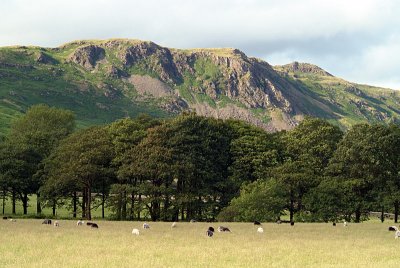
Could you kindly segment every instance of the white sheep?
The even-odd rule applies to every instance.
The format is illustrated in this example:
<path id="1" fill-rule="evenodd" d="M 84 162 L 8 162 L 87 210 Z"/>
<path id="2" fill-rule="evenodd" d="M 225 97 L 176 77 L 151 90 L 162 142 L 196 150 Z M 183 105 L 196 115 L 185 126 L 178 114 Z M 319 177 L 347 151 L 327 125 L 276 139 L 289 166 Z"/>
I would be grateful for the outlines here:
<path id="1" fill-rule="evenodd" d="M 10 219 L 10 222 L 16 222 L 16 220 L 14 219 Z"/>
<path id="2" fill-rule="evenodd" d="M 77 221 L 77 226 L 82 226 L 84 223 L 84 221 L 80 220 Z"/>
<path id="3" fill-rule="evenodd" d="M 258 227 L 257 232 L 259 233 L 263 233 L 264 231 L 262 227 Z"/>
<path id="4" fill-rule="evenodd" d="M 395 239 L 399 238 L 400 236 L 400 230 L 397 230 L 395 234 Z"/>
<path id="5" fill-rule="evenodd" d="M 57 221 L 54 222 L 54 227 L 59 227 L 59 222 Z"/>
<path id="6" fill-rule="evenodd" d="M 144 224 L 143 222 L 143 229 L 150 229 L 150 225 L 149 224 L 145 222 Z"/>
<path id="7" fill-rule="evenodd" d="M 138 229 L 134 228 L 132 231 L 132 234 L 135 235 L 140 235 L 140 233 Z"/>
<path id="8" fill-rule="evenodd" d="M 344 220 L 343 226 L 346 227 L 348 226 L 348 223 L 345 221 Z"/>
<path id="9" fill-rule="evenodd" d="M 177 224 L 176 222 L 173 222 L 171 226 L 171 228 L 175 228 Z"/>

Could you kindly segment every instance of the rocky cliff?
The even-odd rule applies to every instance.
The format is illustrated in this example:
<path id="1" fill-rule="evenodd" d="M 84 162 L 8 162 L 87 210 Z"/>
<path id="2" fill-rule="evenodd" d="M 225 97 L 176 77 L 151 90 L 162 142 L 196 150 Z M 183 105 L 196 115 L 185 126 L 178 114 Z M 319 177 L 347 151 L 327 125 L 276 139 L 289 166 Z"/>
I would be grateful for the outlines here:
<path id="1" fill-rule="evenodd" d="M 110 119 L 145 112 L 166 116 L 175 114 L 185 110 L 192 110 L 202 115 L 223 118 L 233 118 L 245 120 L 271 131 L 293 128 L 306 114 L 325 118 L 344 127 L 363 121 L 374 122 L 392 122 L 398 120 L 400 107 L 398 93 L 395 91 L 354 84 L 335 77 L 319 67 L 311 64 L 296 62 L 281 66 L 272 66 L 260 59 L 249 57 L 239 50 L 230 48 L 212 49 L 192 49 L 186 50 L 165 48 L 147 40 L 109 40 L 75 41 L 56 48 L 16 47 L 0 48 L 0 96 L 4 114 L 10 116 L 24 110 L 30 104 L 42 102 L 75 110 L 84 123 L 85 100 L 94 112 L 94 121 L 102 121 L 101 116 Z M 75 99 L 74 94 L 83 95 Z"/>

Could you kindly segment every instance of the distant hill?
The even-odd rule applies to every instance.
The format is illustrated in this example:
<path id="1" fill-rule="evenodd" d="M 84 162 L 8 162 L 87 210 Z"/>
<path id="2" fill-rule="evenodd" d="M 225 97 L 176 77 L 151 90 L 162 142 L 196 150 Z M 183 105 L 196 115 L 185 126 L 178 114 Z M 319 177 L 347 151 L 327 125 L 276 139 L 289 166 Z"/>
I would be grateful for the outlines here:
<path id="1" fill-rule="evenodd" d="M 273 66 L 262 60 L 246 56 L 243 52 L 233 48 L 210 49 L 180 49 L 166 48 L 148 41 L 118 39 L 73 41 L 56 48 L 26 47 L 0 47 L 0 134 L 6 132 L 13 118 L 17 117 L 33 104 L 42 103 L 75 111 L 80 126 L 85 126 L 110 122 L 118 118 L 145 113 L 160 117 L 167 117 L 175 115 L 185 110 L 192 110 L 201 115 L 223 118 L 234 118 L 247 121 L 271 131 L 293 128 L 306 115 L 321 117 L 345 128 L 359 122 L 398 122 L 400 115 L 400 97 L 397 91 L 352 83 L 336 77 L 315 65 L 295 62 L 287 65 Z"/>

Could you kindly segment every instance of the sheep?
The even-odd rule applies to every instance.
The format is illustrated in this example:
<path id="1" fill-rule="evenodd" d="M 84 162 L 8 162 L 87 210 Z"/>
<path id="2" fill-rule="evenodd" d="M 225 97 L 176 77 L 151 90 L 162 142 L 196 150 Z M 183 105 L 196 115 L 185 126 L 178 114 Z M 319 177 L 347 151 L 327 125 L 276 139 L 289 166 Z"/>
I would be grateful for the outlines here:
<path id="1" fill-rule="evenodd" d="M 345 227 L 349 226 L 348 225 L 348 224 L 345 220 L 343 223 L 344 228 Z"/>
<path id="2" fill-rule="evenodd" d="M 391 226 L 387 229 L 390 231 L 398 231 L 398 228 L 395 226 Z"/>
<path id="3" fill-rule="evenodd" d="M 54 223 L 54 227 L 59 227 L 59 222 L 56 220 Z"/>
<path id="4" fill-rule="evenodd" d="M 263 233 L 264 231 L 262 227 L 258 227 L 257 232 L 259 233 Z"/>
<path id="5" fill-rule="evenodd" d="M 260 225 L 262 224 L 258 221 L 254 221 L 254 225 Z"/>
<path id="6" fill-rule="evenodd" d="M 51 219 L 46 219 L 41 223 L 44 224 L 51 225 L 52 223 Z"/>
<path id="7" fill-rule="evenodd" d="M 400 236 L 400 230 L 397 230 L 395 234 L 395 239 L 399 238 Z"/>
<path id="8" fill-rule="evenodd" d="M 294 222 L 292 220 L 290 223 L 291 226 L 294 226 Z"/>
<path id="9" fill-rule="evenodd" d="M 276 222 L 277 224 L 281 224 L 283 222 L 281 220 L 277 220 Z"/>
<path id="10" fill-rule="evenodd" d="M 132 231 L 132 234 L 135 235 L 139 235 L 140 233 L 138 229 L 134 228 Z"/>
<path id="11" fill-rule="evenodd" d="M 218 232 L 231 232 L 229 228 L 223 226 L 219 226 L 218 228 Z"/>
<path id="12" fill-rule="evenodd" d="M 90 228 L 94 228 L 98 229 L 99 228 L 97 224 L 96 223 L 92 223 L 90 226 L 92 227 Z"/>
<path id="13" fill-rule="evenodd" d="M 92 226 L 94 224 L 91 222 L 87 222 L 86 225 L 88 226 Z"/>
<path id="14" fill-rule="evenodd" d="M 336 222 L 333 222 L 333 226 L 336 226 Z"/>
<path id="15" fill-rule="evenodd" d="M 208 237 L 212 237 L 214 233 L 214 232 L 209 229 L 208 229 L 206 233 Z"/>
<path id="16" fill-rule="evenodd" d="M 3 220 L 7 220 L 9 218 L 7 216 L 3 216 Z"/>
<path id="17" fill-rule="evenodd" d="M 177 224 L 176 222 L 173 222 L 171 226 L 171 228 L 175 228 Z"/>
<path id="18" fill-rule="evenodd" d="M 212 232 L 215 232 L 215 229 L 213 227 L 209 227 L 208 230 Z"/>
<path id="19" fill-rule="evenodd" d="M 11 223 L 12 222 L 16 222 L 16 220 L 14 219 L 9 219 Z"/>
<path id="20" fill-rule="evenodd" d="M 149 224 L 145 222 L 144 224 L 143 222 L 143 229 L 150 229 L 150 225 Z"/>
<path id="21" fill-rule="evenodd" d="M 193 219 L 192 220 L 191 218 L 190 223 L 195 223 L 197 221 Z"/>
<path id="22" fill-rule="evenodd" d="M 84 221 L 80 220 L 78 220 L 76 224 L 78 226 L 82 226 L 84 223 Z"/>

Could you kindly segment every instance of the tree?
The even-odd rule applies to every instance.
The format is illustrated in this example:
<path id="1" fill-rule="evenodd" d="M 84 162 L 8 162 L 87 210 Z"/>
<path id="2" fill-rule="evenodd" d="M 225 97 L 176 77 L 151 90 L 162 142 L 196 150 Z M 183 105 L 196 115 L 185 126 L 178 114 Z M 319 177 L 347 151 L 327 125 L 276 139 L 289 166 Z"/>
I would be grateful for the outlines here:
<path id="1" fill-rule="evenodd" d="M 38 193 L 37 213 L 40 214 L 41 212 L 40 200 L 38 190 L 42 183 L 40 176 L 33 176 L 42 167 L 40 164 L 58 145 L 60 141 L 69 135 L 75 128 L 74 114 L 70 111 L 51 107 L 43 104 L 31 106 L 27 113 L 12 124 L 8 138 L 8 140 L 13 147 L 20 148 L 25 148 L 35 154 L 38 157 L 35 157 L 36 162 L 31 162 L 30 165 L 36 165 L 36 171 L 29 175 L 29 177 L 24 178 L 30 182 L 22 183 L 22 185 L 29 184 L 30 186 L 29 193 Z"/>
<path id="2" fill-rule="evenodd" d="M 109 132 L 105 127 L 92 127 L 87 129 L 79 131 L 71 135 L 61 142 L 60 146 L 55 150 L 46 168 L 49 179 L 47 180 L 43 189 L 53 188 L 62 193 L 78 189 L 82 189 L 83 203 L 83 218 L 91 219 L 92 190 L 104 181 L 114 176 L 114 171 L 111 166 L 111 162 L 114 157 L 114 151 Z"/>
<path id="3" fill-rule="evenodd" d="M 285 193 L 281 185 L 274 179 L 268 180 L 258 180 L 251 183 L 246 183 L 241 187 L 240 194 L 238 197 L 232 199 L 229 206 L 224 208 L 218 216 L 219 221 L 277 221 L 283 213 L 286 206 L 286 202 Z"/>

